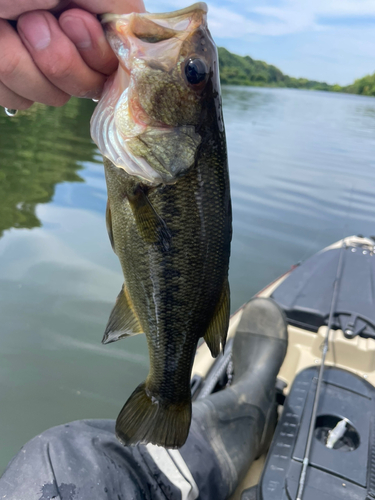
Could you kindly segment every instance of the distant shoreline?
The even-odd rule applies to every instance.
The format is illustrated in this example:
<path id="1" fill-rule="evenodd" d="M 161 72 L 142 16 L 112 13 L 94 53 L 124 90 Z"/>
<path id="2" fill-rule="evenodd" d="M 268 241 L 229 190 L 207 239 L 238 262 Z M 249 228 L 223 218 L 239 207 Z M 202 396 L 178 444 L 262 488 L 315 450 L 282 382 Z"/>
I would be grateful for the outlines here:
<path id="1" fill-rule="evenodd" d="M 324 82 L 314 81 L 302 78 L 296 78 L 286 75 L 276 67 L 263 61 L 255 60 L 248 56 L 243 57 L 232 53 L 222 47 L 218 47 L 221 83 L 224 85 L 230 85 L 254 87 L 277 88 L 290 88 L 310 90 L 317 90 L 371 96 L 375 96 L 375 74 L 366 76 L 357 80 L 349 86 L 331 85 Z"/>

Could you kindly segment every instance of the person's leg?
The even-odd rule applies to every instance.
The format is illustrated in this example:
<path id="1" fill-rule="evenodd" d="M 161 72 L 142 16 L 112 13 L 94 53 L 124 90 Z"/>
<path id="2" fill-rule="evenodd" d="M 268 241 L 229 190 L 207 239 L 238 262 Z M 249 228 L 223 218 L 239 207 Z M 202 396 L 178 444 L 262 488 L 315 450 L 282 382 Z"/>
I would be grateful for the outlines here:
<path id="1" fill-rule="evenodd" d="M 150 499 L 163 500 L 167 498 L 180 499 L 180 488 L 183 478 L 176 485 L 171 466 L 167 464 L 166 473 L 171 475 L 171 481 L 155 463 L 153 455 L 148 452 L 146 446 L 124 447 L 115 436 L 115 420 L 83 420 L 52 428 L 35 437 L 25 445 L 9 464 L 4 474 L 0 479 L 0 497 L 9 500 L 106 500 Z M 183 483 L 185 490 L 190 486 Z"/>
<path id="2" fill-rule="evenodd" d="M 114 421 L 80 421 L 50 429 L 26 444 L 12 461 L 0 480 L 0 498 L 4 497 L 8 500 L 105 500 L 150 499 L 190 500 L 201 499 L 225 500 L 232 493 L 251 463 L 261 452 L 267 441 L 267 435 L 275 424 L 275 387 L 276 377 L 285 355 L 287 343 L 286 325 L 283 314 L 276 304 L 266 299 L 255 299 L 246 306 L 233 345 L 234 380 L 232 386 L 193 403 L 193 418 L 188 440 L 181 450 L 167 450 L 153 445 L 125 447 L 118 442 L 114 433 Z"/>
<path id="3" fill-rule="evenodd" d="M 276 303 L 269 299 L 257 298 L 252 300 L 246 305 L 234 339 L 232 357 L 234 368 L 233 382 L 230 387 L 197 401 L 193 405 L 193 419 L 188 441 L 181 449 L 181 453 L 198 485 L 201 493 L 200 498 L 220 500 L 228 498 L 233 492 L 246 473 L 252 462 L 263 453 L 269 444 L 276 424 L 277 410 L 275 392 L 276 378 L 285 356 L 288 342 L 286 318 L 283 312 Z M 211 449 L 219 466 L 216 473 L 217 481 L 220 486 L 220 492 L 212 491 L 213 484 L 204 483 L 202 476 L 202 461 L 194 461 L 194 452 L 189 441 L 190 437 L 199 442 L 206 441 Z M 207 494 L 202 495 L 203 487 L 207 490 Z"/>

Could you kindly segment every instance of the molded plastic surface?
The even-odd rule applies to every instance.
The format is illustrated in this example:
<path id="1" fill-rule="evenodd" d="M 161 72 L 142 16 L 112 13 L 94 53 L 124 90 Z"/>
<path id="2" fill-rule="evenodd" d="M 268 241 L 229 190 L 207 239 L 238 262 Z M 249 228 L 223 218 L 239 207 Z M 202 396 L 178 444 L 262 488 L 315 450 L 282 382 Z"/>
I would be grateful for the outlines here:
<path id="1" fill-rule="evenodd" d="M 334 248 L 321 251 L 307 260 L 294 270 L 274 292 L 272 297 L 284 310 L 290 323 L 303 328 L 316 331 L 322 326 L 327 324 L 332 299 L 333 285 L 337 270 L 340 248 Z M 353 337 L 358 334 L 364 337 L 375 337 L 375 258 L 374 251 L 366 245 L 350 246 L 345 249 L 344 261 L 333 328 L 351 332 Z"/>
<path id="2" fill-rule="evenodd" d="M 360 445 L 355 450 L 346 452 L 328 448 L 317 439 L 313 439 L 304 496 L 304 500 L 328 499 L 353 500 L 364 500 L 374 494 L 375 448 L 374 442 L 375 388 L 364 380 L 348 372 L 335 368 L 326 368 L 324 373 L 321 396 L 319 400 L 317 416 L 334 415 L 340 418 L 347 417 L 359 434 Z M 310 421 L 318 371 L 315 366 L 301 372 L 296 378 L 286 401 L 283 413 L 276 430 L 267 459 L 260 486 L 259 500 L 291 500 L 296 498 L 298 483 L 304 455 Z"/>

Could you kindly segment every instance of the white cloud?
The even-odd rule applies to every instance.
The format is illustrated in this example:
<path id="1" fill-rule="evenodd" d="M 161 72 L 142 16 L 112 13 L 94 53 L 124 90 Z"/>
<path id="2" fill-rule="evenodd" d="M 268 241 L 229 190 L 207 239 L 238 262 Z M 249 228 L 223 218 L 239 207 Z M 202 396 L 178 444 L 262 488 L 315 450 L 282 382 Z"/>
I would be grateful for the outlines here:
<path id="1" fill-rule="evenodd" d="M 208 21 L 210 30 L 213 36 L 229 38 L 237 38 L 247 34 L 256 32 L 257 27 L 257 23 L 254 23 L 245 16 L 223 7 L 217 7 L 212 4 L 209 4 Z"/>
<path id="2" fill-rule="evenodd" d="M 375 0 L 280 0 L 276 7 L 274 1 L 260 0 L 251 1 L 244 6 L 243 0 L 226 0 L 223 6 L 219 7 L 214 3 L 209 4 L 210 25 L 214 35 L 224 38 L 230 38 L 238 31 L 238 36 L 245 34 L 252 34 L 272 36 L 277 36 L 308 31 L 320 31 L 328 28 L 319 24 L 320 18 L 353 18 L 375 16 Z M 216 30 L 220 28 L 220 34 Z"/>
<path id="3" fill-rule="evenodd" d="M 285 34 L 299 32 L 306 30 L 319 30 L 323 28 L 319 24 L 319 20 L 322 18 L 340 19 L 345 18 L 351 19 L 360 17 L 375 16 L 375 2 L 372 0 L 309 0 L 285 0 L 280 2 L 280 6 L 269 6 L 264 2 L 259 6 L 248 7 L 247 11 L 251 19 L 251 13 L 260 14 L 269 19 L 268 23 L 273 23 L 276 18 L 281 29 L 284 28 Z"/>
<path id="4" fill-rule="evenodd" d="M 214 37 L 229 38 L 235 38 L 250 34 L 273 36 L 278 36 L 295 32 L 299 32 L 311 27 L 313 24 L 310 16 L 306 15 L 300 16 L 290 15 L 290 13 L 284 12 L 280 9 L 262 7 L 253 9 L 253 13 L 261 14 L 266 17 L 262 22 L 251 18 L 251 12 L 247 15 L 236 13 L 224 7 L 217 7 L 209 3 L 209 23 L 210 29 Z"/>
<path id="5" fill-rule="evenodd" d="M 293 6 L 303 5 L 305 9 L 316 15 L 348 16 L 358 16 L 375 15 L 375 2 L 372 0 L 315 0 L 311 2 L 307 0 L 304 2 L 300 2 L 297 0 L 289 0 L 287 3 Z"/>

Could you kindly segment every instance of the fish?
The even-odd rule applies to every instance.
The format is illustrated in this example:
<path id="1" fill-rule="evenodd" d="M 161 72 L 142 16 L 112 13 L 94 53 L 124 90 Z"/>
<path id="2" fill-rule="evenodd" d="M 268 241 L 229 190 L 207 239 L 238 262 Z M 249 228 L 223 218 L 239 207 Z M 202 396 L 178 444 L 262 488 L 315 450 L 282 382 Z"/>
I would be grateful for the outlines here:
<path id="1" fill-rule="evenodd" d="M 91 135 L 103 156 L 108 195 L 106 222 L 110 241 L 122 267 L 124 282 L 108 321 L 103 340 L 105 344 L 140 333 L 146 333 L 150 364 L 149 373 L 145 381 L 136 388 L 123 407 L 116 421 L 116 436 L 125 446 L 150 443 L 169 448 L 180 448 L 186 441 L 191 423 L 192 409 L 190 378 L 198 340 L 203 337 L 215 358 L 226 343 L 230 309 L 230 294 L 228 278 L 232 222 L 226 139 L 222 110 L 217 50 L 207 26 L 207 5 L 201 2 L 185 9 L 164 14 L 105 15 L 103 19 L 107 38 L 119 60 L 119 69 L 108 82 L 91 120 Z"/>

